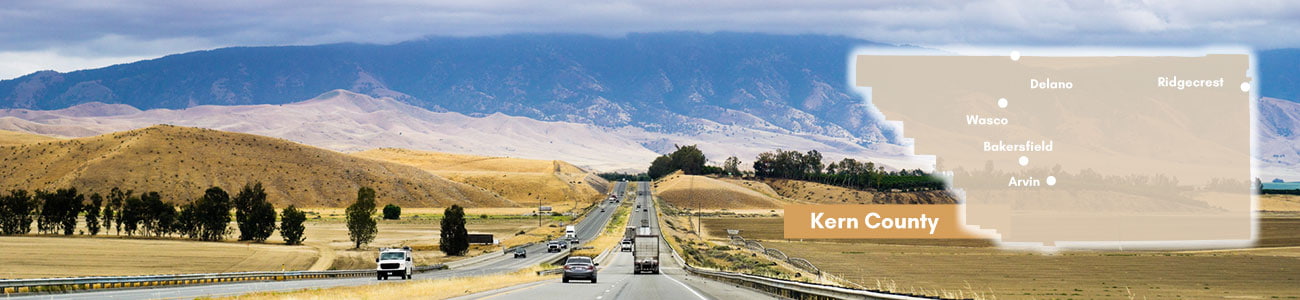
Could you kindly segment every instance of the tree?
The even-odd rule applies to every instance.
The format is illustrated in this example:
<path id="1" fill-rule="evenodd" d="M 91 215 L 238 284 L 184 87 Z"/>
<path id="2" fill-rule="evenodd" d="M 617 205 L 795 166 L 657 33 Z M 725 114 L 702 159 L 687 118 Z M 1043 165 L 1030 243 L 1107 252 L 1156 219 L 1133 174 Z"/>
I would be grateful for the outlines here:
<path id="1" fill-rule="evenodd" d="M 148 207 L 139 197 L 132 195 L 126 195 L 120 212 L 118 218 L 118 230 L 125 232 L 127 236 L 133 236 L 138 229 L 141 223 L 144 222 L 148 212 Z"/>
<path id="2" fill-rule="evenodd" d="M 732 176 L 736 176 L 740 174 L 738 167 L 740 163 L 739 159 L 735 156 L 729 156 L 724 162 L 723 166 L 723 170 L 727 175 Z"/>
<path id="3" fill-rule="evenodd" d="M 191 203 L 183 205 L 177 217 L 176 230 L 180 235 L 193 239 L 197 239 L 199 236 L 199 225 L 198 210 L 195 202 L 191 202 Z"/>
<path id="4" fill-rule="evenodd" d="M 446 209 L 441 224 L 440 241 L 439 246 L 441 251 L 448 255 L 456 256 L 460 256 L 465 254 L 469 247 L 468 234 L 465 226 L 464 209 L 458 205 L 453 205 Z"/>
<path id="5" fill-rule="evenodd" d="M 78 193 L 75 188 L 69 188 L 65 189 L 59 189 L 52 193 L 41 191 L 37 191 L 37 197 L 42 201 L 42 206 L 38 223 L 38 229 L 43 233 L 56 233 L 61 230 L 64 235 L 70 235 L 74 233 L 77 225 L 77 218 L 82 210 L 82 202 L 84 202 L 84 196 Z"/>
<path id="6" fill-rule="evenodd" d="M 696 145 L 690 145 L 688 146 L 677 146 L 676 150 L 669 155 L 671 159 L 674 169 L 680 170 L 689 175 L 698 175 L 702 174 L 705 164 L 707 160 L 705 156 L 702 152 Z"/>
<path id="7" fill-rule="evenodd" d="M 105 224 L 111 225 L 115 222 L 119 224 L 114 228 L 119 235 L 123 229 L 120 223 L 121 221 L 125 203 L 129 195 L 133 194 L 133 191 L 124 191 L 116 187 L 111 189 L 107 199 L 105 218 Z M 116 210 L 116 215 L 112 214 Z M 109 226 L 105 226 L 106 230 Z"/>
<path id="8" fill-rule="evenodd" d="M 105 202 L 102 209 L 101 222 L 102 220 L 101 228 L 106 232 L 112 228 L 113 222 L 116 216 L 116 212 L 114 207 L 111 203 L 111 199 L 107 201 L 109 202 Z"/>
<path id="9" fill-rule="evenodd" d="M 275 212 L 273 207 L 267 200 L 267 195 L 261 183 L 259 182 L 253 185 L 245 185 L 241 191 L 235 196 L 233 201 L 236 211 L 236 219 L 240 233 L 239 240 L 252 240 L 258 242 L 264 242 L 275 231 Z"/>
<path id="10" fill-rule="evenodd" d="M 141 195 L 140 199 L 144 206 L 145 215 L 141 219 L 145 231 L 156 236 L 161 236 L 169 234 L 174 231 L 177 213 L 174 206 L 163 201 L 161 195 L 157 192 L 149 192 Z"/>
<path id="11" fill-rule="evenodd" d="M 230 213 L 233 206 L 229 196 L 225 191 L 218 187 L 211 187 L 205 191 L 204 195 L 195 201 L 193 217 L 195 218 L 197 235 L 200 240 L 211 241 L 218 241 L 224 239 L 229 232 L 228 227 L 231 218 Z"/>
<path id="12" fill-rule="evenodd" d="M 377 233 L 377 222 L 373 217 L 376 212 L 375 191 L 368 187 L 361 187 L 358 191 L 357 200 L 346 209 L 346 217 L 350 240 L 354 243 L 354 248 L 358 249 L 363 245 L 373 241 Z"/>
<path id="13" fill-rule="evenodd" d="M 383 209 L 382 213 L 383 215 L 383 219 L 390 220 L 399 220 L 401 213 L 401 207 L 394 204 L 387 204 Z"/>
<path id="14" fill-rule="evenodd" d="M 11 190 L 8 195 L 0 197 L 0 234 L 8 235 L 19 234 L 26 234 L 30 232 L 34 214 L 39 205 L 34 197 L 25 190 Z"/>
<path id="15" fill-rule="evenodd" d="M 286 244 L 291 245 L 301 244 L 306 239 L 303 235 L 305 229 L 304 222 L 306 219 L 305 213 L 297 209 L 294 205 L 290 205 L 281 212 L 281 222 L 280 226 L 281 234 Z"/>
<path id="16" fill-rule="evenodd" d="M 672 167 L 672 159 L 667 155 L 663 155 L 654 159 L 647 172 L 647 175 L 654 179 L 660 178 L 676 170 Z"/>
<path id="17" fill-rule="evenodd" d="M 85 220 L 88 232 L 91 236 L 96 235 L 101 231 L 100 214 L 103 203 L 103 198 L 99 193 L 95 193 L 90 196 L 91 204 L 85 207 Z"/>

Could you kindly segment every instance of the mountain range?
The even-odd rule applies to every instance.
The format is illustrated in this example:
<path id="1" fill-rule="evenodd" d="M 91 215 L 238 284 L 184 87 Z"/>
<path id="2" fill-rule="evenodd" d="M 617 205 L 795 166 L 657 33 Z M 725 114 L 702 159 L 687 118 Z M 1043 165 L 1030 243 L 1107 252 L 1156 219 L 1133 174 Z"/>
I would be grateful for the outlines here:
<path id="1" fill-rule="evenodd" d="M 850 53 L 859 47 L 905 48 L 838 36 L 667 32 L 608 37 L 556 34 L 526 34 L 480 37 L 434 37 L 393 44 L 344 44 L 225 48 L 171 55 L 156 59 L 68 73 L 44 71 L 0 82 L 1 129 L 74 137 L 88 136 L 164 123 L 267 135 L 340 151 L 360 151 L 380 146 L 562 160 L 601 170 L 642 169 L 652 156 L 672 151 L 674 145 L 700 143 L 714 162 L 734 154 L 746 161 L 758 152 L 777 148 L 827 151 L 831 156 L 867 157 L 897 168 L 920 167 L 903 156 L 905 147 L 892 126 L 884 125 L 874 107 L 849 85 L 846 69 Z M 1261 99 L 1261 121 L 1272 131 L 1260 135 L 1268 141 L 1257 156 L 1261 162 L 1289 170 L 1299 155 L 1289 144 L 1300 127 L 1285 109 L 1300 97 L 1300 49 L 1282 49 L 1257 52 Z"/>

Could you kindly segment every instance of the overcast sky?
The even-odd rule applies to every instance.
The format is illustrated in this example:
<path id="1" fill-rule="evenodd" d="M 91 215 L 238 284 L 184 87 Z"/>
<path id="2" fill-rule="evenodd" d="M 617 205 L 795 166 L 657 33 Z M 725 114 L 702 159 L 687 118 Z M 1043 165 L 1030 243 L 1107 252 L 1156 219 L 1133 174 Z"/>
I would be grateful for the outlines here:
<path id="1" fill-rule="evenodd" d="M 174 53 L 230 46 L 299 45 L 344 42 L 390 43 L 432 35 L 465 36 L 528 32 L 560 32 L 619 36 L 629 32 L 685 31 L 721 31 L 836 34 L 889 43 L 931 46 L 956 45 L 993 46 L 1021 45 L 1044 46 L 1168 46 L 1239 45 L 1261 48 L 1300 47 L 1300 1 L 1161 1 L 995 1 L 854 1 L 814 0 L 789 3 L 737 0 L 703 2 L 697 0 L 607 1 L 455 0 L 451 1 L 359 0 L 278 1 L 260 0 L 189 1 L 153 0 L 18 0 L 0 4 L 0 68 L 0 78 L 12 78 L 40 70 L 72 71 L 140 60 Z"/>

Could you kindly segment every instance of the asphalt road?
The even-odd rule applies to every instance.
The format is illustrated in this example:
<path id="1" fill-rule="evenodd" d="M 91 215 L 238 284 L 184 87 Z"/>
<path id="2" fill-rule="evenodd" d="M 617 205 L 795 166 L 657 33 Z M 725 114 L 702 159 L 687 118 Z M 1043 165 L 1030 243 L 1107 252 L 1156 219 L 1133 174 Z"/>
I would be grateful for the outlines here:
<path id="1" fill-rule="evenodd" d="M 402 282 L 402 280 L 379 281 L 373 275 L 355 278 L 322 279 L 283 281 L 253 282 L 130 289 L 103 290 L 62 294 L 37 295 L 6 298 L 7 299 L 190 299 L 203 296 L 225 296 L 270 291 L 286 291 L 313 288 L 321 288 Z M 413 280 L 449 278 L 503 273 L 507 273 L 558 259 L 567 253 L 547 253 L 543 243 L 527 247 L 528 258 L 515 259 L 512 254 L 497 252 L 449 263 L 450 269 L 418 273 L 413 276 Z M 614 205 L 602 200 L 600 206 L 608 208 L 602 212 L 599 208 L 595 209 L 584 219 L 575 226 L 577 236 L 583 241 L 589 240 L 598 234 L 615 211 Z M 616 182 L 613 192 L 622 196 L 627 186 L 627 182 Z"/>
<path id="2" fill-rule="evenodd" d="M 632 274 L 632 252 L 616 252 L 599 266 L 597 283 L 576 280 L 569 283 L 563 283 L 559 280 L 554 280 L 524 284 L 465 296 L 453 299 L 504 299 L 595 299 L 599 300 L 622 299 L 769 299 L 774 297 L 746 288 L 733 286 L 719 282 L 688 275 L 671 255 L 671 249 L 660 240 L 661 274 Z M 651 198 L 649 182 L 637 185 L 641 195 L 637 197 L 633 206 L 639 205 L 650 210 L 635 209 L 629 220 L 630 225 L 639 226 L 640 220 L 645 219 L 657 234 L 658 230 L 657 213 Z"/>

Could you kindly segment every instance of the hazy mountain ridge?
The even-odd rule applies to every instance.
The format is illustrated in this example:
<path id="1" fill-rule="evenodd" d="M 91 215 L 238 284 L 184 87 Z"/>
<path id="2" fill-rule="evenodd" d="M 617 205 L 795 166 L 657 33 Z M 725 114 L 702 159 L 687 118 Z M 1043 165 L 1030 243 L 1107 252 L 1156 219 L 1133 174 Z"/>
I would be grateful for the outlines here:
<path id="1" fill-rule="evenodd" d="M 173 55 L 157 59 L 69 73 L 41 72 L 0 82 L 0 107 L 51 110 L 89 102 L 120 103 L 147 110 L 158 108 L 176 109 L 207 105 L 287 104 L 335 89 L 346 89 L 376 97 L 388 97 L 436 112 L 453 111 L 476 117 L 498 113 L 547 121 L 560 121 L 612 127 L 635 126 L 649 131 L 692 135 L 712 128 L 706 121 L 790 134 L 813 134 L 850 140 L 861 145 L 891 141 L 894 135 L 872 118 L 872 108 L 851 92 L 844 69 L 853 47 L 883 45 L 861 40 L 833 36 L 726 33 L 654 33 L 615 38 L 553 34 L 532 34 L 466 38 L 438 37 L 389 45 L 339 44 L 312 46 L 227 48 Z"/>
<path id="2" fill-rule="evenodd" d="M 75 110 L 34 111 L 18 109 L 0 111 L 0 129 L 64 137 L 79 137 L 146 127 L 156 124 L 172 124 L 270 136 L 339 151 L 353 152 L 385 147 L 479 155 L 565 161 L 600 171 L 625 170 L 642 170 L 656 156 L 673 150 L 674 145 L 698 144 L 716 164 L 727 156 L 734 155 L 750 162 L 757 153 L 778 148 L 795 149 L 817 149 L 830 158 L 849 156 L 859 158 L 868 157 L 896 168 L 918 168 L 916 162 L 905 159 L 903 147 L 886 144 L 863 147 L 849 140 L 816 135 L 800 135 L 726 125 L 706 120 L 696 120 L 700 130 L 692 135 L 655 132 L 632 126 L 614 128 L 567 122 L 546 122 L 523 117 L 496 114 L 474 117 L 452 112 L 433 112 L 388 98 L 375 98 L 342 90 L 336 90 L 302 102 L 279 105 L 201 106 L 181 110 L 157 109 L 111 116 L 81 117 L 67 115 Z"/>

